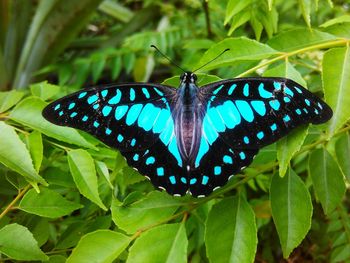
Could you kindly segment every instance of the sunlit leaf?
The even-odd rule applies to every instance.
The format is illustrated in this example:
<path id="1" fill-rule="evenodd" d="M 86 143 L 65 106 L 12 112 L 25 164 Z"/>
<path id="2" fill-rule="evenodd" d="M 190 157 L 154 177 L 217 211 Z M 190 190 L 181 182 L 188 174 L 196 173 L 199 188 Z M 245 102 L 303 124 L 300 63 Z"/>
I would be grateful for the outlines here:
<path id="1" fill-rule="evenodd" d="M 39 172 L 43 158 L 43 145 L 41 133 L 35 130 L 28 136 L 28 141 L 29 149 L 34 165 L 36 171 Z"/>
<path id="2" fill-rule="evenodd" d="M 7 111 L 9 109 L 14 106 L 20 101 L 24 94 L 25 93 L 17 91 L 15 90 L 11 90 L 13 91 L 1 92 L 0 93 L 0 113 Z"/>
<path id="3" fill-rule="evenodd" d="M 50 84 L 46 81 L 30 85 L 31 93 L 35 96 L 39 97 L 43 100 L 46 100 L 53 97 L 55 95 L 60 91 L 60 87 L 55 85 Z"/>
<path id="4" fill-rule="evenodd" d="M 344 133 L 338 140 L 335 145 L 335 152 L 337 157 L 338 163 L 343 173 L 346 177 L 349 183 L 350 181 L 350 164 L 349 160 L 350 156 L 350 137 L 349 133 Z"/>

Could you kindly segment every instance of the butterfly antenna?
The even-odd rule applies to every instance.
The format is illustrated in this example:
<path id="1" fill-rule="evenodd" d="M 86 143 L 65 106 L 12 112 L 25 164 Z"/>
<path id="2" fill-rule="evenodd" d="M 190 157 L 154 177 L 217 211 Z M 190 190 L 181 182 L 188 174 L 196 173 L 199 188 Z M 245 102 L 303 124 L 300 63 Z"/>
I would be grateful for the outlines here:
<path id="1" fill-rule="evenodd" d="M 187 72 L 186 71 L 173 61 L 167 56 L 158 49 L 155 45 L 151 45 L 152 49 L 153 48 L 160 54 L 165 58 L 172 64 L 183 71 L 183 72 Z"/>
<path id="2" fill-rule="evenodd" d="M 214 58 L 208 62 L 201 66 L 195 70 L 194 69 L 193 73 L 201 69 L 212 62 L 218 58 L 226 52 L 230 50 L 231 49 L 227 48 Z"/>

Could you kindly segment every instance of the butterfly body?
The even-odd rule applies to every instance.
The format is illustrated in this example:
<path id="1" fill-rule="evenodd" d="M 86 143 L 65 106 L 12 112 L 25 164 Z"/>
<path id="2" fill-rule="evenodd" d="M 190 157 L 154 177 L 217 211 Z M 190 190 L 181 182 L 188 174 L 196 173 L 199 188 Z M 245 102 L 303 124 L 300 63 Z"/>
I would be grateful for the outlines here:
<path id="1" fill-rule="evenodd" d="M 182 195 L 189 192 L 195 196 L 209 195 L 216 187 L 224 185 L 230 177 L 251 163 L 254 157 L 263 146 L 273 143 L 296 127 L 310 122 L 315 124 L 322 123 L 331 118 L 332 111 L 327 104 L 292 80 L 281 78 L 244 78 L 219 81 L 199 88 L 196 84 L 196 75 L 188 71 L 181 76 L 179 89 L 163 85 L 146 83 L 134 83 L 91 88 L 71 94 L 52 103 L 44 109 L 43 116 L 52 123 L 81 129 L 95 136 L 106 144 L 119 150 L 130 165 L 149 178 L 154 185 L 174 195 Z"/>

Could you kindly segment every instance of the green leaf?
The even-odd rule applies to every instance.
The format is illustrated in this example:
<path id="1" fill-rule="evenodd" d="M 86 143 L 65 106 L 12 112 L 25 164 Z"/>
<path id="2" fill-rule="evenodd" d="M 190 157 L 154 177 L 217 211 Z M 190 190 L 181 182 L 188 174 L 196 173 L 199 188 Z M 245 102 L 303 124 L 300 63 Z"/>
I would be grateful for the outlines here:
<path id="1" fill-rule="evenodd" d="M 97 53 L 91 57 L 92 60 L 91 69 L 93 81 L 95 84 L 100 78 L 106 63 L 106 59 L 101 53 Z"/>
<path id="2" fill-rule="evenodd" d="M 129 21 L 133 16 L 133 12 L 129 9 L 125 7 L 119 3 L 115 2 L 111 0 L 105 0 L 99 5 L 98 9 L 103 12 L 111 16 L 116 19 L 120 20 L 120 21 L 125 23 Z"/>
<path id="3" fill-rule="evenodd" d="M 34 260 L 38 260 L 43 261 L 48 260 L 48 257 L 42 252 L 38 246 L 37 242 L 34 238 L 32 234 L 26 227 L 16 224 L 10 224 L 0 229 L 0 252 L 12 259 L 19 260 L 27 260 L 25 261 Z"/>
<path id="4" fill-rule="evenodd" d="M 25 93 L 17 91 L 15 90 L 11 90 L 13 91 L 1 92 L 0 93 L 0 113 L 7 111 L 9 109 L 15 105 L 20 101 L 24 94 Z"/>
<path id="5" fill-rule="evenodd" d="M 50 137 L 52 137 L 58 140 L 83 147 L 91 148 L 92 149 L 96 149 L 92 144 L 87 141 L 75 130 L 71 128 L 57 126 L 45 120 L 42 116 L 42 112 L 43 108 L 47 105 L 44 101 L 36 97 L 28 97 L 19 103 L 12 111 L 9 116 L 13 120 L 27 126 L 40 132 Z"/>
<path id="6" fill-rule="evenodd" d="M 207 253 L 210 262 L 254 262 L 257 244 L 257 232 L 254 212 L 243 196 L 237 195 L 238 196 L 226 198 L 213 206 L 208 216 L 206 223 L 205 241 L 206 245 Z M 218 238 L 220 238 L 220 242 L 218 242 Z"/>
<path id="7" fill-rule="evenodd" d="M 297 176 L 293 170 L 289 169 L 286 176 L 282 178 L 275 174 L 272 179 L 270 189 L 270 197 L 272 213 L 273 218 L 279 237 L 282 248 L 284 258 L 288 258 L 293 249 L 299 245 L 304 238 L 311 227 L 312 207 L 311 197 L 303 181 Z"/>
<path id="8" fill-rule="evenodd" d="M 321 203 L 322 207 L 324 211 L 327 215 L 331 213 L 341 201 L 344 195 L 345 191 L 345 185 L 344 181 L 343 176 L 337 164 L 333 158 L 326 149 L 322 148 L 323 149 L 318 149 L 312 152 L 309 161 L 309 170 L 316 194 Z"/>
<path id="9" fill-rule="evenodd" d="M 270 39 L 267 43 L 270 47 L 280 51 L 289 52 L 302 49 L 314 45 L 324 43 L 331 40 L 335 40 L 337 38 L 330 34 L 306 28 L 302 28 L 300 29 L 294 29 L 289 31 L 285 31 Z"/>
<path id="10" fill-rule="evenodd" d="M 241 12 L 235 16 L 231 24 L 228 34 L 229 36 L 239 27 L 247 22 L 251 19 L 251 14 L 250 10 L 245 11 Z"/>
<path id="11" fill-rule="evenodd" d="M 103 263 L 114 262 L 117 258 L 127 247 L 131 241 L 131 238 L 127 236 L 120 233 L 109 230 L 97 230 L 97 231 L 89 233 L 83 236 L 67 260 L 68 263 L 72 262 L 76 263 L 95 262 Z"/>
<path id="12" fill-rule="evenodd" d="M 171 196 L 164 192 L 154 191 L 145 196 L 139 200 L 134 200 L 131 202 L 127 202 L 124 204 L 115 199 L 112 202 L 111 208 L 112 214 L 112 218 L 116 225 L 120 228 L 128 233 L 134 233 L 138 230 L 152 225 L 156 223 L 161 222 L 172 215 L 178 208 L 181 204 L 179 200 Z"/>
<path id="13" fill-rule="evenodd" d="M 155 65 L 153 56 L 149 55 L 147 56 L 138 58 L 135 63 L 135 65 L 133 69 L 133 76 L 136 82 L 147 82 L 149 79 L 153 71 Z"/>
<path id="14" fill-rule="evenodd" d="M 79 209 L 82 207 L 81 205 L 67 200 L 55 191 L 45 188 L 41 188 L 39 194 L 33 189 L 29 190 L 25 195 L 21 201 L 19 205 L 20 209 L 29 213 L 38 215 L 44 217 L 53 218 L 57 218 L 66 215 L 68 215 L 75 210 Z"/>
<path id="15" fill-rule="evenodd" d="M 311 28 L 311 21 L 310 16 L 311 8 L 311 4 L 310 0 L 298 0 L 300 9 L 304 19 L 308 27 Z"/>
<path id="16" fill-rule="evenodd" d="M 239 13 L 246 8 L 252 3 L 252 0 L 243 0 L 239 1 L 233 0 L 229 0 L 227 4 L 226 11 L 225 20 L 224 24 L 226 25 L 235 15 Z"/>
<path id="17" fill-rule="evenodd" d="M 55 85 L 50 84 L 46 81 L 38 83 L 37 83 L 30 86 L 31 92 L 34 96 L 40 97 L 42 100 L 46 100 L 53 97 L 54 96 L 60 91 L 60 87 Z"/>
<path id="18" fill-rule="evenodd" d="M 111 79 L 113 80 L 117 79 L 118 75 L 119 76 L 121 69 L 122 65 L 122 61 L 120 56 L 118 56 L 112 59 L 110 67 L 111 67 Z"/>
<path id="19" fill-rule="evenodd" d="M 344 48 L 334 48 L 328 51 L 324 54 L 322 72 L 322 78 L 324 87 L 325 95 L 325 99 L 328 104 L 333 110 L 333 116 L 329 123 L 328 129 L 329 133 L 329 138 L 347 122 L 350 118 L 350 107 L 349 109 L 350 101 L 350 47 L 348 46 Z"/>
<path id="20" fill-rule="evenodd" d="M 39 172 L 43 158 L 43 145 L 41 133 L 35 130 L 28 136 L 28 138 L 29 150 L 34 163 L 35 170 L 38 172 Z"/>
<path id="21" fill-rule="evenodd" d="M 129 255 L 127 261 L 128 262 L 141 262 L 145 263 L 160 262 L 172 263 L 179 262 L 187 262 L 187 250 L 188 242 L 185 228 L 183 223 L 179 223 L 175 224 L 170 224 L 158 226 L 151 229 L 141 235 L 135 242 L 130 249 Z"/>
<path id="22" fill-rule="evenodd" d="M 337 157 L 338 163 L 343 173 L 346 177 L 349 183 L 350 183 L 350 164 L 349 160 L 350 152 L 350 137 L 349 133 L 345 133 L 338 139 L 335 145 L 335 152 Z"/>
<path id="23" fill-rule="evenodd" d="M 320 27 L 327 27 L 332 26 L 336 24 L 348 22 L 350 22 L 350 15 L 344 15 L 337 17 L 333 19 L 331 19 L 320 25 Z"/>
<path id="24" fill-rule="evenodd" d="M 279 77 L 288 78 L 293 80 L 306 88 L 307 84 L 305 80 L 304 80 L 302 76 L 295 68 L 291 63 L 287 62 L 283 62 L 277 66 L 270 68 L 263 73 L 264 78 L 265 77 Z"/>
<path id="25" fill-rule="evenodd" d="M 88 152 L 82 149 L 78 149 L 76 150 L 72 150 L 68 152 L 68 161 L 71 172 L 75 183 L 80 193 L 87 198 L 96 204 L 104 210 L 108 210 L 107 209 L 101 200 L 98 191 L 98 185 L 96 172 L 93 158 L 91 156 Z"/>
<path id="26" fill-rule="evenodd" d="M 218 77 L 219 76 L 205 74 L 201 73 L 197 73 L 197 84 L 198 86 L 202 86 L 210 83 L 222 80 L 222 79 Z M 180 76 L 175 76 L 164 80 L 162 84 L 171 86 L 175 87 L 179 87 L 180 83 Z"/>
<path id="27" fill-rule="evenodd" d="M 1 136 L 0 151 L 0 162 L 14 171 L 20 174 L 29 180 L 33 182 L 41 183 L 46 185 L 45 179 L 41 178 L 34 168 L 32 160 L 30 154 L 27 149 L 24 143 L 20 139 L 12 126 L 7 125 L 5 122 L 0 121 L 0 132 Z"/>
<path id="28" fill-rule="evenodd" d="M 289 166 L 289 164 L 291 160 L 295 153 L 299 151 L 307 135 L 308 131 L 308 126 L 306 127 L 301 127 L 293 131 L 285 137 L 281 139 L 277 142 L 277 158 L 279 162 L 279 174 L 282 178 L 284 176 Z"/>
<path id="29" fill-rule="evenodd" d="M 103 162 L 99 161 L 95 161 L 96 163 L 96 169 L 99 175 L 102 175 L 106 180 L 110 188 L 113 189 L 114 187 L 112 183 L 111 184 L 111 180 L 109 172 L 107 165 Z"/>
<path id="30" fill-rule="evenodd" d="M 267 58 L 277 53 L 277 51 L 273 49 L 268 46 L 247 38 L 242 37 L 240 38 L 229 38 L 222 41 L 214 45 L 208 50 L 205 53 L 200 61 L 197 66 L 198 67 L 207 63 L 213 59 L 226 49 L 229 48 L 230 50 L 226 52 L 203 68 L 203 70 L 208 70 L 228 66 L 232 64 L 237 61 L 246 61 L 259 60 Z"/>

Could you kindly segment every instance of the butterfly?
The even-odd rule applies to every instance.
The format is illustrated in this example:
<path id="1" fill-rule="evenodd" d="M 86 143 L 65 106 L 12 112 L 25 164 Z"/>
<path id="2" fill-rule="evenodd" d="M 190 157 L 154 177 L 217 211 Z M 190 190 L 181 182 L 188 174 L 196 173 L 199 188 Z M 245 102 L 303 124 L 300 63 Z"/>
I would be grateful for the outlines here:
<path id="1" fill-rule="evenodd" d="M 206 196 L 218 187 L 225 185 L 230 178 L 250 164 L 260 148 L 275 142 L 296 127 L 307 123 L 320 124 L 332 118 L 332 110 L 326 103 L 294 81 L 284 78 L 241 78 L 222 80 L 199 88 L 196 84 L 197 76 L 191 72 L 184 72 L 181 77 L 181 83 L 178 89 L 165 85 L 146 83 L 132 83 L 89 88 L 69 95 L 51 103 L 43 111 L 43 116 L 54 124 L 76 128 L 88 132 L 107 145 L 119 150 L 129 165 L 147 177 L 155 187 L 162 189 L 173 195 L 183 195 L 188 192 L 196 197 Z"/>

